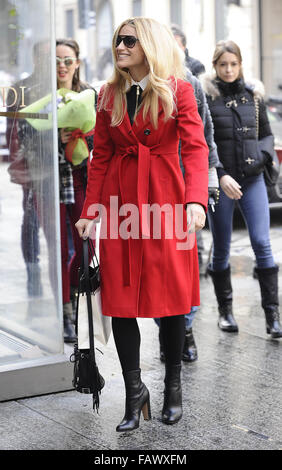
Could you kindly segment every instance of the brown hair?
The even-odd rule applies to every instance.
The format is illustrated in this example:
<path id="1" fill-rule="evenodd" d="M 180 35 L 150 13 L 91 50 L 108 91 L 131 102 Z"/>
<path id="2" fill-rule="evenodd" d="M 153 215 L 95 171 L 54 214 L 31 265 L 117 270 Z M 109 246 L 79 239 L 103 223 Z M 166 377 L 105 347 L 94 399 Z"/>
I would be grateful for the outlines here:
<path id="1" fill-rule="evenodd" d="M 78 43 L 73 39 L 57 39 L 56 42 L 56 47 L 62 45 L 72 48 L 75 53 L 76 58 L 79 59 L 79 55 L 80 51 Z M 80 91 L 82 83 L 80 80 L 80 68 L 78 67 L 75 71 L 73 78 L 72 85 L 72 90 L 78 92 Z"/>
<path id="2" fill-rule="evenodd" d="M 212 61 L 213 66 L 215 67 L 218 61 L 222 55 L 226 52 L 228 52 L 236 55 L 241 65 L 240 73 L 239 74 L 239 78 L 243 78 L 242 62 L 242 58 L 241 51 L 239 47 L 234 41 L 230 40 L 220 40 L 216 45 Z"/>

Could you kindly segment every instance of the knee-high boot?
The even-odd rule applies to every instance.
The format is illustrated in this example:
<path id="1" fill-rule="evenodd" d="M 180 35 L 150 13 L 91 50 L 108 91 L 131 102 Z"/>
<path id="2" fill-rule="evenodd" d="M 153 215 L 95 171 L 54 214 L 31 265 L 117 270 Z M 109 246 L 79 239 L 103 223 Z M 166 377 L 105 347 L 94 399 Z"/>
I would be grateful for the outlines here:
<path id="1" fill-rule="evenodd" d="M 212 279 L 217 300 L 218 304 L 219 317 L 218 321 L 218 325 L 221 330 L 228 332 L 238 332 L 238 326 L 235 320 L 233 315 L 232 304 L 233 298 L 232 294 L 231 273 L 230 266 L 224 270 L 220 271 L 214 271 L 210 268 L 208 268 L 208 272 Z"/>
<path id="2" fill-rule="evenodd" d="M 182 399 L 181 376 L 181 364 L 175 365 L 165 363 L 166 373 L 164 381 L 165 385 L 164 396 L 164 400 L 162 412 L 162 422 L 171 425 L 177 423 L 181 419 L 182 415 Z"/>
<path id="3" fill-rule="evenodd" d="M 265 313 L 266 323 L 266 329 L 268 334 L 271 334 L 271 337 L 276 338 L 282 337 L 282 329 L 280 324 L 278 292 L 278 265 L 270 268 L 255 268 L 258 278 L 260 286 L 261 294 L 261 303 Z"/>
<path id="4" fill-rule="evenodd" d="M 116 431 L 119 432 L 131 431 L 138 428 L 139 424 L 141 411 L 145 420 L 151 420 L 150 402 L 150 398 L 148 389 L 145 385 L 141 380 L 141 370 L 139 369 L 137 370 L 123 372 L 126 394 L 125 410 L 125 414 L 123 419 L 121 423 L 117 426 Z"/>

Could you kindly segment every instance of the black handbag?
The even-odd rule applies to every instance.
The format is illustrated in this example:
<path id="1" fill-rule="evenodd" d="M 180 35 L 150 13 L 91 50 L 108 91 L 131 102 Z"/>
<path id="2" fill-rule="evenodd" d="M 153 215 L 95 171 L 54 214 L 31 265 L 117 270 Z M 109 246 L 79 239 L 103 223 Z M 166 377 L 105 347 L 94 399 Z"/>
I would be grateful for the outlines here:
<path id="1" fill-rule="evenodd" d="M 264 166 L 264 176 L 265 182 L 267 186 L 275 186 L 278 180 L 280 171 L 279 165 L 279 161 L 276 153 L 274 150 L 274 153 L 273 158 L 269 158 L 266 162 Z"/>
<path id="2" fill-rule="evenodd" d="M 267 186 L 275 186 L 278 180 L 280 171 L 279 165 L 279 160 L 276 152 L 273 148 L 273 155 L 271 156 L 269 155 L 264 164 L 264 168 L 263 170 L 265 182 Z M 258 139 L 259 137 L 259 101 L 257 97 L 254 97 L 255 108 L 256 116 L 256 133 Z"/>
<path id="3" fill-rule="evenodd" d="M 96 257 L 94 248 L 91 240 L 88 239 L 83 241 L 83 256 L 81 266 L 79 269 L 79 282 L 77 303 L 76 316 L 76 333 L 78 333 L 77 329 L 78 321 L 78 300 L 80 294 L 85 293 L 87 297 L 88 323 L 89 327 L 89 349 L 79 349 L 77 342 L 74 346 L 74 351 L 69 360 L 74 363 L 73 379 L 72 383 L 74 387 L 78 392 L 88 394 L 92 393 L 93 397 L 93 409 L 98 412 L 99 406 L 99 396 L 105 384 L 104 379 L 100 373 L 97 366 L 95 357 L 94 334 L 91 299 L 91 291 L 97 289 L 100 284 L 100 278 L 99 265 L 93 268 L 88 264 L 89 254 L 89 248 L 93 250 Z"/>

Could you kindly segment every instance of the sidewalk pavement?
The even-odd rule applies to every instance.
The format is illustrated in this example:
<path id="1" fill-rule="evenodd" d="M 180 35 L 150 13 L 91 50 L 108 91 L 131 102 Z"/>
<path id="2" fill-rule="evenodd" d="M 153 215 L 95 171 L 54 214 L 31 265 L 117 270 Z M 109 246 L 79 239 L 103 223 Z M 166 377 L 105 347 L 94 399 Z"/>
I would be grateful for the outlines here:
<path id="1" fill-rule="evenodd" d="M 252 277 L 253 255 L 246 230 L 240 226 L 234 231 L 231 256 L 234 297 L 234 312 L 239 325 L 239 334 L 223 333 L 217 326 L 217 309 L 211 278 L 201 277 L 201 306 L 196 316 L 193 329 L 198 349 L 199 359 L 195 363 L 183 364 L 182 372 L 183 382 L 183 405 L 184 411 L 182 420 L 174 426 L 168 426 L 161 423 L 160 418 L 163 396 L 164 365 L 159 361 L 158 329 L 152 319 L 139 320 L 141 332 L 141 364 L 143 379 L 151 393 L 152 421 L 146 422 L 140 419 L 140 429 L 130 433 L 118 433 L 114 430 L 124 414 L 124 390 L 121 372 L 112 336 L 107 347 L 102 347 L 103 355 L 96 352 L 100 370 L 106 381 L 100 400 L 99 414 L 93 413 L 90 395 L 85 395 L 72 391 L 0 403 L 0 450 L 135 450 L 282 450 L 282 428 L 281 424 L 282 410 L 282 340 L 274 340 L 266 335 L 264 316 L 261 308 L 258 281 Z M 271 239 L 276 262 L 282 266 L 282 243 L 281 209 L 274 214 L 271 229 Z M 203 231 L 206 261 L 211 242 L 210 233 L 207 229 Z M 280 273 L 280 299 L 281 303 L 282 274 Z M 73 347 L 66 345 L 66 350 L 70 355 Z"/>

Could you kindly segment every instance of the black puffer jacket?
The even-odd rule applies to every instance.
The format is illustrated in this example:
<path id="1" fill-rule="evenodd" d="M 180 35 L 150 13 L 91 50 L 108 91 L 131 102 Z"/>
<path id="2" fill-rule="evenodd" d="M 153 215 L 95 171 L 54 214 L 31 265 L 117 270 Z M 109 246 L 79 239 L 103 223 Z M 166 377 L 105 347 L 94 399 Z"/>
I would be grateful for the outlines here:
<path id="1" fill-rule="evenodd" d="M 218 174 L 219 178 L 224 174 L 228 174 L 238 181 L 248 176 L 254 176 L 260 174 L 263 170 L 264 163 L 269 156 L 273 156 L 274 150 L 274 139 L 270 127 L 263 98 L 263 84 L 257 80 L 254 85 L 246 84 L 243 79 L 239 79 L 230 84 L 223 81 L 217 78 L 212 78 L 206 75 L 202 79 L 203 87 L 206 93 L 208 103 L 212 117 L 214 126 L 214 139 L 217 145 L 218 154 L 223 167 L 218 169 Z M 257 133 L 255 97 L 258 101 L 259 112 L 258 129 L 258 138 Z"/>

